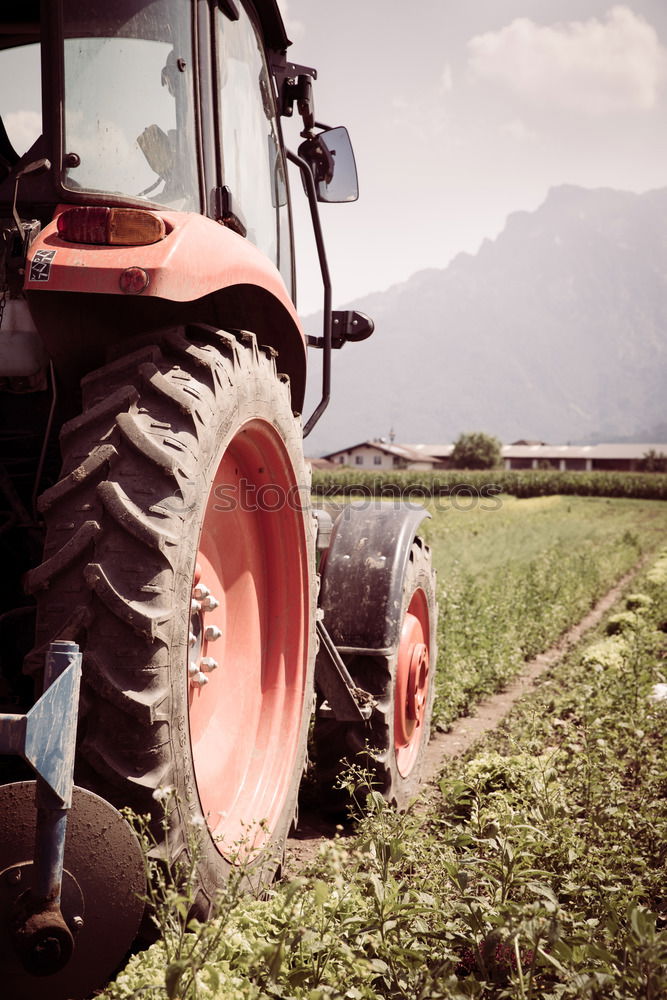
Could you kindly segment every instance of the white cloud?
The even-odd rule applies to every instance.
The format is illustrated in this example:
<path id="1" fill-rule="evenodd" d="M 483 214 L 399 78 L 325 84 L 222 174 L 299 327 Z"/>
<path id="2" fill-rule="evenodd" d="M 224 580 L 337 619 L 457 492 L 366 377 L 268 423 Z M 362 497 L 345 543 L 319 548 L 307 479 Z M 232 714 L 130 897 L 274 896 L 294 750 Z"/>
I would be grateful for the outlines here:
<path id="1" fill-rule="evenodd" d="M 29 149 L 42 132 L 42 125 L 41 114 L 32 110 L 20 110 L 4 114 L 3 119 L 8 136 L 17 153 L 21 155 Z"/>
<path id="2" fill-rule="evenodd" d="M 289 7 L 288 0 L 280 0 L 280 6 L 287 33 L 292 42 L 296 43 L 304 37 L 305 33 L 305 26 L 303 22 L 299 20 L 291 18 L 289 14 Z"/>
<path id="3" fill-rule="evenodd" d="M 667 75 L 667 51 L 660 43 L 656 30 L 643 18 L 625 6 L 616 5 L 606 13 L 604 20 L 593 19 L 542 26 L 527 18 L 519 18 L 496 32 L 490 32 L 476 36 L 468 43 L 469 67 L 474 79 L 498 85 L 526 101 L 541 106 L 598 114 L 627 110 L 649 110 L 656 106 L 661 86 Z"/>
<path id="4" fill-rule="evenodd" d="M 71 176 L 83 186 L 112 191 L 120 190 L 135 194 L 158 179 L 150 167 L 134 138 L 126 135 L 119 123 L 103 118 L 86 118 L 82 111 L 73 110 L 66 113 L 65 130 L 68 151 L 76 152 L 82 163 Z"/>
<path id="5" fill-rule="evenodd" d="M 513 139 L 519 142 L 528 142 L 537 139 L 537 134 L 532 130 L 519 118 L 513 118 L 503 124 L 502 131 Z"/>
<path id="6" fill-rule="evenodd" d="M 394 129 L 402 136 L 404 141 L 413 140 L 432 146 L 433 140 L 445 134 L 449 127 L 447 116 L 443 110 L 441 99 L 436 103 L 431 100 L 409 100 L 402 96 L 391 98 L 391 105 L 393 112 L 391 123 Z"/>

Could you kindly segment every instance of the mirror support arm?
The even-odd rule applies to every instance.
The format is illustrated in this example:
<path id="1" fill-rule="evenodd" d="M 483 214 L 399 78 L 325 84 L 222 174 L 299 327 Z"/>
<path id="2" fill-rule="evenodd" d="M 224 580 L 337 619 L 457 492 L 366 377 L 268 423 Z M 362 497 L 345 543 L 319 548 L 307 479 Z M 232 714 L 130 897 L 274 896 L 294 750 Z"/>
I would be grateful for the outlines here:
<path id="1" fill-rule="evenodd" d="M 332 296 L 331 283 L 318 206 L 315 184 L 311 170 L 306 160 L 287 149 L 287 158 L 299 168 L 303 179 L 307 194 L 319 261 L 324 291 L 322 348 L 323 352 L 322 369 L 322 395 L 320 401 L 304 426 L 303 437 L 307 437 L 317 423 L 328 404 L 330 397 L 332 334 Z"/>

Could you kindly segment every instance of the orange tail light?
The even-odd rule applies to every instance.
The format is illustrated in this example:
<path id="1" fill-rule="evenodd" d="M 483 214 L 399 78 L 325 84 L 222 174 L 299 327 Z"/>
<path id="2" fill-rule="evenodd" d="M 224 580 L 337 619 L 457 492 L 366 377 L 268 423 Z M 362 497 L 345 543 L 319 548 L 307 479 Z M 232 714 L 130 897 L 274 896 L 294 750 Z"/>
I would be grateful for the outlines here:
<path id="1" fill-rule="evenodd" d="M 64 212 L 58 217 L 57 224 L 58 235 L 67 242 L 120 246 L 147 245 L 157 242 L 166 236 L 165 222 L 157 215 L 146 210 L 102 207 L 79 207 Z"/>

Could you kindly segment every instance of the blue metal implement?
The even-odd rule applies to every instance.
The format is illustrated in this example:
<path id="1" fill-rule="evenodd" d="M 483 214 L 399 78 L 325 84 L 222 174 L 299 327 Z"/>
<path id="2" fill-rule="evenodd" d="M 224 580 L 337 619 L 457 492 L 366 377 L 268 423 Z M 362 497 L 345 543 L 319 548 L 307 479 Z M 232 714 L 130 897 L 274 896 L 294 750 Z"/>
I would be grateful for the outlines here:
<path id="1" fill-rule="evenodd" d="M 75 745 L 82 657 L 77 644 L 69 642 L 52 642 L 47 654 L 44 678 L 44 694 L 28 714 L 25 757 L 38 774 L 36 795 L 37 815 L 35 854 L 35 884 L 32 889 L 37 899 L 60 904 L 67 818 L 72 799 Z"/>
<path id="2" fill-rule="evenodd" d="M 47 657 L 44 684 L 44 693 L 28 713 L 24 757 L 65 808 L 71 807 L 76 733 L 81 669 L 81 654 L 76 643 L 52 642 Z"/>
<path id="3" fill-rule="evenodd" d="M 76 643 L 56 640 L 50 644 L 45 666 L 43 694 L 26 715 L 0 715 L 0 753 L 21 755 L 32 767 L 37 775 L 35 799 L 37 811 L 34 856 L 33 882 L 28 893 L 21 898 L 15 937 L 25 967 L 38 975 L 58 971 L 69 960 L 74 944 L 71 933 L 63 919 L 60 908 L 68 811 L 72 803 L 75 748 L 82 656 Z"/>
<path id="4" fill-rule="evenodd" d="M 81 656 L 77 644 L 68 642 L 54 642 L 50 645 L 45 672 L 44 693 L 26 715 L 0 714 L 0 753 L 22 756 L 57 797 L 62 807 L 69 807 L 71 800 L 76 728 L 78 717 L 78 701 L 81 671 Z"/>

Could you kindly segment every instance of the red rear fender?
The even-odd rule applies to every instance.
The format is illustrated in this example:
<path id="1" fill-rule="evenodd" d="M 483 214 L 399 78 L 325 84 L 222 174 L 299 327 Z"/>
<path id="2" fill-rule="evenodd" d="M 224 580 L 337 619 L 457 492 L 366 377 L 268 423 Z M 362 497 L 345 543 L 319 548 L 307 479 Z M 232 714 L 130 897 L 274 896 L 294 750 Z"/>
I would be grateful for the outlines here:
<path id="1" fill-rule="evenodd" d="M 50 223 L 30 247 L 26 270 L 25 290 L 38 327 L 61 372 L 71 366 L 79 378 L 85 369 L 103 362 L 110 345 L 168 322 L 205 321 L 232 329 L 248 329 L 256 333 L 260 342 L 278 349 L 280 369 L 292 377 L 294 408 L 301 408 L 305 377 L 305 336 L 293 304 L 278 270 L 253 244 L 210 219 L 193 213 L 160 212 L 168 231 L 165 238 L 148 246 L 104 246 L 67 242 L 57 235 L 57 217 L 71 206 L 60 205 Z M 143 270 L 148 280 L 141 291 L 124 291 L 120 277 L 130 268 Z"/>
<path id="2" fill-rule="evenodd" d="M 57 217 L 70 206 L 59 206 L 53 219 L 30 247 L 25 289 L 125 294 L 119 284 L 121 275 L 127 268 L 140 267 L 148 274 L 148 286 L 139 294 L 182 302 L 195 300 L 218 290 L 239 284 L 255 284 L 269 291 L 280 301 L 298 325 L 296 312 L 278 270 L 252 243 L 210 219 L 193 213 L 161 212 L 168 230 L 165 238 L 151 245 L 123 247 L 94 245 L 66 242 L 57 235 Z"/>

